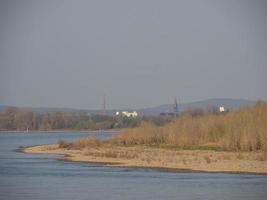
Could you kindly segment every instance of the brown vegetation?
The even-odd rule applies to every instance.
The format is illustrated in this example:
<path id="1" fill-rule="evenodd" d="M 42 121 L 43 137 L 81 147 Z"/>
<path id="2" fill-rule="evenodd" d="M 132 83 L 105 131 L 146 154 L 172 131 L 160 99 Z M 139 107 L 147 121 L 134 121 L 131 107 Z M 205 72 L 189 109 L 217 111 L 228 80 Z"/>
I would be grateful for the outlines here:
<path id="1" fill-rule="evenodd" d="M 150 123 L 142 123 L 140 127 L 126 130 L 122 133 L 112 139 L 112 143 L 120 145 L 153 145 L 166 147 L 166 146 L 182 148 L 186 148 L 194 146 L 199 147 L 203 147 L 226 150 L 243 151 L 252 151 L 263 150 L 267 151 L 267 103 L 260 101 L 253 107 L 249 107 L 241 108 L 238 110 L 223 114 L 208 114 L 199 117 L 195 117 L 186 114 L 179 117 L 177 120 L 162 127 L 158 127 Z"/>
<path id="2" fill-rule="evenodd" d="M 207 114 L 203 116 L 193 117 L 192 115 L 186 114 L 181 116 L 175 121 L 164 126 L 160 127 L 148 122 L 142 122 L 141 126 L 133 129 L 124 129 L 121 134 L 114 136 L 110 141 L 101 141 L 95 138 L 83 138 L 67 146 L 70 148 L 80 149 L 86 147 L 105 145 L 132 146 L 135 145 L 144 145 L 152 147 L 159 147 L 173 149 L 187 149 L 191 150 L 195 149 L 204 150 L 219 150 L 242 151 L 253 151 L 262 150 L 267 151 L 267 103 L 263 102 L 259 102 L 253 107 L 247 107 L 224 114 Z"/>

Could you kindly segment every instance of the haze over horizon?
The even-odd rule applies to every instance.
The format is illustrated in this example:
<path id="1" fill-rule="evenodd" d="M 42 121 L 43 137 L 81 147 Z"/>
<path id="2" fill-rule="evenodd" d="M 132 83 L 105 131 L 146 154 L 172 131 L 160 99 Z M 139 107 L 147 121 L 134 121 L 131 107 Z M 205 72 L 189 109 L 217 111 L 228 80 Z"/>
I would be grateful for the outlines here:
<path id="1" fill-rule="evenodd" d="M 104 93 L 107 98 L 107 108 L 140 108 L 159 105 L 173 102 L 174 97 L 178 98 L 180 102 L 191 102 L 211 98 L 233 98 L 255 100 L 259 99 L 267 100 L 267 11 L 267 1 L 261 0 L 250 1 L 246 0 L 223 1 L 219 0 L 208 0 L 196 1 L 192 0 L 174 1 L 87 1 L 83 0 L 73 1 L 35 1 L 31 0 L 19 1 L 9 1 L 1 0 L 0 8 L 0 105 L 28 106 L 33 107 L 63 107 L 87 109 L 97 109 L 102 108 Z"/>

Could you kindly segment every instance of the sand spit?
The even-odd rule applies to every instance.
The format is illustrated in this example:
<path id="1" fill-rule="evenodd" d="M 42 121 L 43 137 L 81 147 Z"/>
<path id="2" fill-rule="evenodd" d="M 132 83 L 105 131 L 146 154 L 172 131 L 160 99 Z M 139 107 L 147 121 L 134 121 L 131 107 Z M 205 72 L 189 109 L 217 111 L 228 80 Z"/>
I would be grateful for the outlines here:
<path id="1" fill-rule="evenodd" d="M 96 163 L 101 163 L 108 166 L 127 167 L 153 168 L 158 169 L 163 169 L 171 171 L 182 171 L 186 170 L 191 171 L 216 172 L 239 173 L 256 173 L 267 174 L 267 161 L 262 152 L 227 152 L 203 150 L 170 150 L 146 147 L 99 147 L 79 149 L 73 149 L 59 148 L 59 144 L 53 144 L 51 145 L 45 145 L 23 148 L 22 151 L 26 153 L 37 153 L 60 154 L 58 159 L 63 159 L 71 161 L 89 162 Z"/>

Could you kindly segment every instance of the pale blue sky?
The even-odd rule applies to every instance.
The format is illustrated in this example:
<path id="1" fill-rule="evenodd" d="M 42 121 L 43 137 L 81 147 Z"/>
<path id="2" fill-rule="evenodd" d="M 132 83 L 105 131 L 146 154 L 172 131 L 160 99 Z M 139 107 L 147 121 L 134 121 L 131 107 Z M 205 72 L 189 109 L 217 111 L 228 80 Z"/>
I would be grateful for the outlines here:
<path id="1" fill-rule="evenodd" d="M 102 107 L 102 96 L 107 95 L 107 108 L 138 108 L 159 105 L 165 103 L 172 103 L 175 96 L 181 101 L 185 102 L 217 97 L 253 99 L 267 99 L 267 1 L 261 0 L 186 0 L 182 1 L 174 0 L 137 0 L 133 1 L 121 0 L 106 1 L 96 0 L 54 1 L 18 0 L 8 1 L 0 0 L 0 104 L 24 106 L 72 107 L 76 108 L 97 109 Z"/>

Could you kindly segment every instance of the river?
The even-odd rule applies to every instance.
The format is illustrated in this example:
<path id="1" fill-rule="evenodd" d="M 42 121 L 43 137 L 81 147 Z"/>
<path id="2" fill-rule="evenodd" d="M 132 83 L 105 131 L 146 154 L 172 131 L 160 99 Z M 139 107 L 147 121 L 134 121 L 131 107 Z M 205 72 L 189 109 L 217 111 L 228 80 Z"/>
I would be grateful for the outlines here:
<path id="1" fill-rule="evenodd" d="M 26 146 L 55 143 L 61 139 L 71 141 L 80 137 L 92 135 L 105 139 L 110 137 L 113 133 L 107 132 L 67 132 L 63 133 L 0 133 L 0 200 L 47 200 L 51 199 L 60 200 L 129 200 L 139 199 L 154 200 L 160 199 L 169 200 L 179 199 L 188 200 L 194 200 L 199 199 L 204 200 L 218 200 L 222 199 L 229 200 L 262 200 L 267 198 L 267 175 L 262 175 L 233 174 L 215 173 L 175 173 L 144 169 L 107 167 L 95 164 L 57 160 L 55 159 L 55 155 L 39 154 L 26 154 L 15 151 L 22 146 Z"/>

